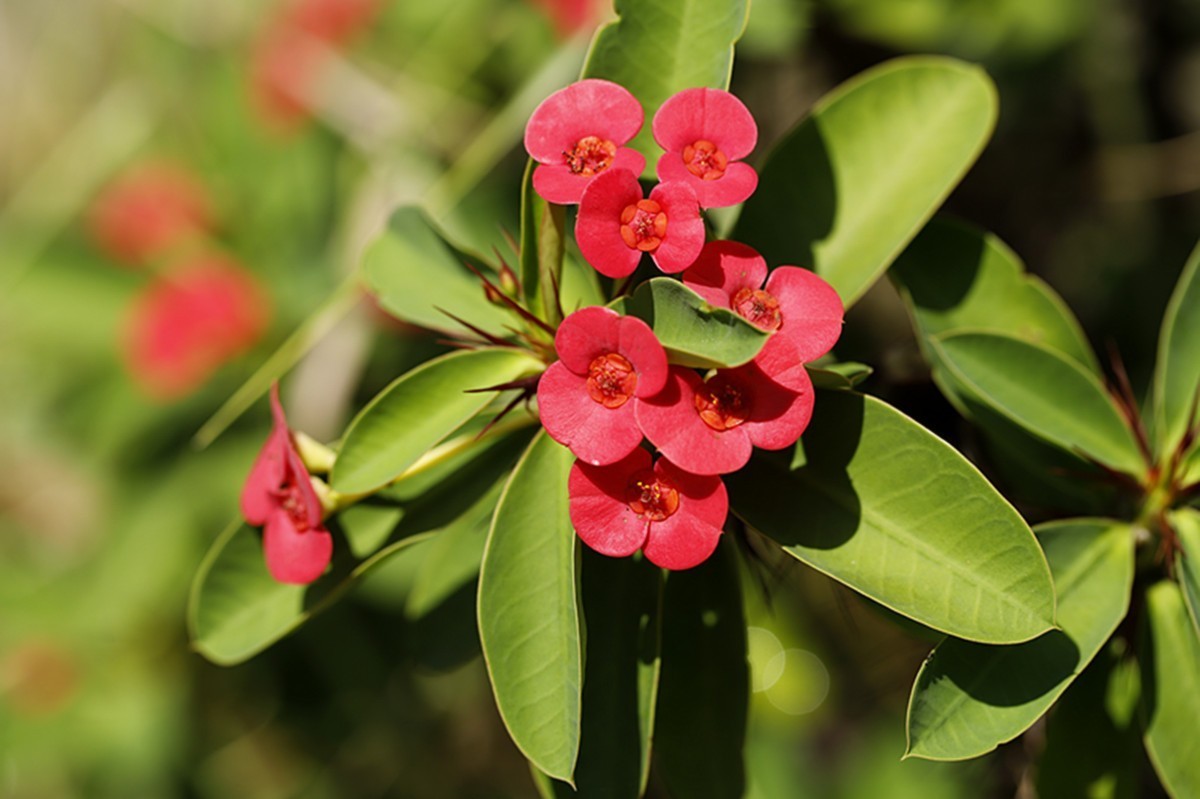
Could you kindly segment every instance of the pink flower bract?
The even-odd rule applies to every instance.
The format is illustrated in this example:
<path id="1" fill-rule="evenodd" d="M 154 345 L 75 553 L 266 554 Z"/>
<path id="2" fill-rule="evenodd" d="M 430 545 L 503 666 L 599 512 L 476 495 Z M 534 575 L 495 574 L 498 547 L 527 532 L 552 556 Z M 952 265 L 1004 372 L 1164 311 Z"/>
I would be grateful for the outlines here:
<path id="1" fill-rule="evenodd" d="M 757 126 L 748 109 L 733 94 L 713 88 L 693 88 L 676 93 L 660 107 L 652 122 L 653 137 L 666 150 L 656 166 L 660 181 L 683 181 L 693 188 L 701 206 L 707 208 L 734 205 L 747 199 L 756 190 L 758 179 L 755 169 L 739 161 L 752 151 L 757 141 Z"/>
<path id="2" fill-rule="evenodd" d="M 728 510 L 727 492 L 719 477 L 690 474 L 662 457 L 651 466 L 651 455 L 639 447 L 623 459 L 609 466 L 592 466 L 578 461 L 571 469 L 568 485 L 570 518 L 579 537 L 591 548 L 606 555 L 622 558 L 642 549 L 648 560 L 661 567 L 676 570 L 692 568 L 707 559 L 716 548 Z"/>
<path id="3" fill-rule="evenodd" d="M 613 278 L 625 277 L 635 271 L 644 252 L 648 253 L 662 272 L 672 273 L 683 271 L 695 260 L 703 247 L 706 233 L 694 192 L 685 183 L 661 183 L 653 188 L 648 199 L 644 199 L 641 187 L 634 173 L 624 169 L 615 169 L 600 175 L 589 185 L 581 200 L 575 228 L 576 241 L 586 260 L 600 273 Z"/>
<path id="4" fill-rule="evenodd" d="M 294 445 L 279 399 L 277 384 L 271 391 L 272 431 L 255 461 L 241 493 L 241 513 L 248 523 L 264 527 L 263 541 L 266 564 L 273 578 L 282 583 L 309 584 L 324 572 L 332 557 L 332 537 L 323 524 L 321 504 L 313 488 L 307 471 Z"/>
<path id="5" fill-rule="evenodd" d="M 666 355 L 650 327 L 638 318 L 621 316 L 610 309 L 594 306 L 577 311 L 566 318 L 557 331 L 555 344 L 560 360 L 551 365 L 540 379 L 537 393 L 541 421 L 550 436 L 571 450 L 578 458 L 593 465 L 614 463 L 636 448 L 643 438 L 634 415 L 634 398 L 648 396 L 662 389 L 667 373 Z"/>
<path id="6" fill-rule="evenodd" d="M 533 175 L 533 185 L 538 194 L 548 202 L 559 204 L 576 204 L 594 177 L 615 169 L 627 169 L 636 175 L 645 168 L 645 159 L 640 153 L 623 145 L 635 136 L 643 124 L 644 112 L 636 98 L 620 85 L 600 79 L 585 79 L 570 85 L 550 95 L 536 108 L 527 124 L 524 137 L 525 149 L 538 164 Z"/>
<path id="7" fill-rule="evenodd" d="M 198 179 L 182 168 L 165 163 L 142 165 L 114 181 L 97 197 L 90 210 L 88 219 L 91 235 L 100 249 L 115 260 L 131 266 L 139 266 L 207 228 L 211 220 L 209 200 Z"/>
<path id="8" fill-rule="evenodd" d="M 786 341 L 765 362 L 757 360 L 735 369 L 720 370 L 706 382 L 693 370 L 672 366 L 665 388 L 656 395 L 638 401 L 636 408 L 637 422 L 646 436 L 669 460 L 690 472 L 711 475 L 736 471 L 746 465 L 754 446 L 766 449 L 781 449 L 795 443 L 811 420 L 814 396 L 807 370 Z"/>
<path id="9" fill-rule="evenodd" d="M 779 266 L 768 274 L 765 259 L 750 247 L 734 241 L 715 241 L 707 244 L 696 261 L 682 274 L 683 282 L 715 306 L 729 308 L 761 328 L 776 332 L 764 345 L 763 353 L 767 353 L 783 339 L 791 341 L 795 356 L 807 364 L 828 352 L 840 336 L 843 320 L 843 305 L 835 289 L 812 271 L 792 266 Z"/>

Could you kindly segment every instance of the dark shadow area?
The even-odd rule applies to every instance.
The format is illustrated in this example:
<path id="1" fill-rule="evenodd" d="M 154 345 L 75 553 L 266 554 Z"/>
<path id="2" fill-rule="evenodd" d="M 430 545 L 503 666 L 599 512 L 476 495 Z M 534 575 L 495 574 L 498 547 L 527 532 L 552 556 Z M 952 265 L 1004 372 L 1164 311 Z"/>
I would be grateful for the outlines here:
<path id="1" fill-rule="evenodd" d="M 890 276 L 908 290 L 916 306 L 933 311 L 946 311 L 959 306 L 975 283 L 985 249 L 984 240 L 977 231 L 963 224 L 935 220 L 914 239 L 895 262 L 889 272 Z"/>
<path id="2" fill-rule="evenodd" d="M 1060 630 L 1052 630 L 1033 640 L 1022 644 L 1001 647 L 962 641 L 949 641 L 936 651 L 930 664 L 932 679 L 947 678 L 977 701 L 996 707 L 1010 707 L 1024 704 L 1043 696 L 1073 674 L 1080 662 L 1080 651 L 1069 636 Z"/>
<path id="3" fill-rule="evenodd" d="M 436 671 L 449 671 L 477 657 L 481 652 L 476 619 L 476 598 L 478 579 L 464 584 L 439 605 L 419 618 L 408 622 L 409 638 L 411 644 L 410 655 L 414 664 L 420 667 Z"/>

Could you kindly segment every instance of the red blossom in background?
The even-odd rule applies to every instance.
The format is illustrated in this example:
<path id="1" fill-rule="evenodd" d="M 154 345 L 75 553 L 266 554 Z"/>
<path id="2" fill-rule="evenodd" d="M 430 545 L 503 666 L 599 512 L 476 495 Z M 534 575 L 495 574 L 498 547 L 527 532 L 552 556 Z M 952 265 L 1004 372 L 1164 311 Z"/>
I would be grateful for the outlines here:
<path id="1" fill-rule="evenodd" d="M 541 421 L 550 436 L 568 448 L 579 458 L 591 464 L 609 464 L 627 456 L 643 439 L 635 418 L 633 398 L 648 396 L 662 389 L 667 373 L 666 353 L 646 323 L 634 317 L 623 317 L 610 309 L 594 306 L 577 311 L 566 318 L 556 332 L 555 345 L 560 360 L 552 364 L 540 378 L 537 394 Z"/>
<path id="2" fill-rule="evenodd" d="M 125 358 L 136 381 L 151 396 L 160 400 L 175 399 L 191 392 L 205 382 L 220 366 L 250 349 L 265 331 L 269 316 L 267 294 L 253 275 L 226 258 L 209 255 L 186 264 L 158 277 L 139 294 L 131 307 L 124 334 Z"/>
<path id="3" fill-rule="evenodd" d="M 666 150 L 656 166 L 660 181 L 684 181 L 694 190 L 701 206 L 705 208 L 734 205 L 747 199 L 757 187 L 757 174 L 754 169 L 739 161 L 752 151 L 757 141 L 757 126 L 750 112 L 734 95 L 718 89 L 696 88 L 679 92 L 664 102 L 655 115 L 652 124 L 654 139 Z"/>
<path id="4" fill-rule="evenodd" d="M 706 233 L 694 192 L 684 183 L 660 183 L 645 200 L 635 173 L 619 168 L 598 176 L 588 187 L 581 200 L 575 228 L 576 241 L 586 260 L 600 273 L 613 278 L 625 277 L 635 271 L 644 253 L 648 253 L 662 272 L 672 273 L 683 271 L 697 258 L 704 244 Z"/>
<path id="5" fill-rule="evenodd" d="M 568 484 L 570 518 L 579 537 L 595 551 L 614 557 L 626 557 L 641 549 L 650 562 L 663 568 L 678 570 L 691 568 L 706 560 L 716 548 L 728 510 L 728 498 L 723 482 L 717 477 L 692 474 L 679 468 L 665 458 L 659 458 L 651 467 L 651 455 L 638 447 L 618 462 L 607 466 L 592 466 L 578 461 L 571 469 Z"/>
<path id="6" fill-rule="evenodd" d="M 240 501 L 243 518 L 250 524 L 264 527 L 263 541 L 266 564 L 273 578 L 282 583 L 309 584 L 324 572 L 332 557 L 332 537 L 322 522 L 322 506 L 292 439 L 275 385 L 271 391 L 272 431 L 256 459 L 244 485 Z"/>
<path id="7" fill-rule="evenodd" d="M 525 149 L 538 164 L 533 175 L 533 185 L 538 194 L 548 202 L 559 204 L 578 204 L 584 191 L 596 176 L 613 169 L 626 169 L 639 175 L 645 167 L 645 156 L 623 145 L 635 136 L 643 124 L 644 112 L 640 104 L 628 90 L 612 82 L 596 79 L 585 79 L 572 84 L 550 95 L 536 108 L 527 124 L 524 137 Z"/>
<path id="8" fill-rule="evenodd" d="M 543 10 L 551 20 L 559 37 L 564 39 L 593 24 L 600 18 L 608 4 L 605 0 L 532 0 L 533 5 L 537 6 Z"/>
<path id="9" fill-rule="evenodd" d="M 752 247 L 733 241 L 714 241 L 705 246 L 699 258 L 682 275 L 684 284 L 700 294 L 712 305 L 731 309 L 762 329 L 776 333 L 764 344 L 761 359 L 785 339 L 791 343 L 798 358 L 807 364 L 828 353 L 840 336 L 844 314 L 842 302 L 835 289 L 812 271 L 792 266 L 779 266 L 768 274 L 766 261 Z"/>
<path id="10" fill-rule="evenodd" d="M 128 265 L 139 266 L 208 228 L 211 222 L 210 202 L 201 184 L 191 173 L 179 166 L 163 163 L 140 165 L 112 182 L 97 196 L 88 213 L 88 227 L 97 247 L 114 260 Z"/>
<path id="11" fill-rule="evenodd" d="M 694 370 L 673 366 L 663 391 L 638 402 L 636 409 L 637 422 L 648 439 L 672 462 L 692 473 L 710 475 L 728 473 L 742 468 L 748 461 L 753 447 L 775 450 L 795 444 L 807 426 L 812 416 L 814 393 L 806 369 L 788 341 L 767 356 L 737 368 L 720 370 L 705 382 Z"/>

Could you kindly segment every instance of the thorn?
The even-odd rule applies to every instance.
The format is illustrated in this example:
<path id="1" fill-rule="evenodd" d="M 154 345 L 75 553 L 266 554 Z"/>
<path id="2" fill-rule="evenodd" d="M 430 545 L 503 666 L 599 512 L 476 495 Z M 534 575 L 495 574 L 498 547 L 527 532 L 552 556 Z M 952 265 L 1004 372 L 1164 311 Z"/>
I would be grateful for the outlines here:
<path id="1" fill-rule="evenodd" d="M 514 311 L 523 319 L 540 328 L 553 337 L 555 330 L 511 298 L 503 294 L 489 279 L 486 275 L 467 262 L 465 266 L 478 277 L 488 287 L 497 292 L 500 302 Z"/>
<path id="2" fill-rule="evenodd" d="M 436 310 L 463 326 L 482 339 L 482 343 L 489 343 L 496 346 L 511 347 L 512 344 L 492 334 L 485 331 L 442 308 L 435 306 Z"/>
<path id="3" fill-rule="evenodd" d="M 541 375 L 538 374 L 509 381 L 491 386 L 465 390 L 465 393 L 479 393 L 520 389 L 523 391 L 527 391 L 536 386 Z"/>
<path id="4" fill-rule="evenodd" d="M 514 256 L 520 258 L 521 250 L 519 243 L 509 230 L 503 226 L 501 226 L 501 233 L 512 252 Z"/>
<path id="5" fill-rule="evenodd" d="M 557 311 L 558 319 L 564 319 L 566 315 L 562 304 L 561 289 L 559 280 L 557 274 L 551 273 L 551 280 L 554 296 L 555 307 Z"/>
<path id="6" fill-rule="evenodd" d="M 1153 466 L 1154 459 L 1148 433 L 1143 421 L 1122 359 L 1114 342 L 1110 339 L 1107 343 L 1110 365 L 1116 381 L 1116 391 L 1110 390 L 1124 414 L 1127 422 L 1133 431 L 1140 452 L 1147 466 Z"/>
<path id="7" fill-rule="evenodd" d="M 474 440 L 480 440 L 496 424 L 510 412 L 515 408 L 517 404 L 523 400 L 529 399 L 526 394 L 523 393 L 516 396 L 494 417 L 484 426 L 476 436 Z"/>

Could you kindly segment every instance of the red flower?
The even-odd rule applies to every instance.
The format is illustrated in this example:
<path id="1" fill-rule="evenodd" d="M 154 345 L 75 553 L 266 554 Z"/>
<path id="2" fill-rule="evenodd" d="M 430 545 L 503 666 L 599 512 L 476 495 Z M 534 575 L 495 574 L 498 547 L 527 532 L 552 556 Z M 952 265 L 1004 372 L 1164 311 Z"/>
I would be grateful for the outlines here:
<path id="1" fill-rule="evenodd" d="M 265 331 L 268 315 L 266 293 L 255 278 L 235 263 L 221 257 L 208 255 L 158 277 L 134 300 L 124 334 L 125 358 L 134 377 L 150 396 L 163 400 L 174 399 L 189 393 L 206 381 L 218 367 L 251 348 Z"/>
<path id="2" fill-rule="evenodd" d="M 684 183 L 662 183 L 654 187 L 648 199 L 643 199 L 642 189 L 634 173 L 624 169 L 615 169 L 600 175 L 588 187 L 581 200 L 575 228 L 576 241 L 586 260 L 600 273 L 613 278 L 626 277 L 637 268 L 643 253 L 649 253 L 662 272 L 672 273 L 684 270 L 695 260 L 703 247 L 706 233 L 694 192 Z"/>
<path id="3" fill-rule="evenodd" d="M 762 256 L 746 245 L 732 241 L 714 241 L 706 245 L 697 260 L 682 274 L 683 282 L 715 306 L 729 308 L 762 329 L 776 332 L 764 345 L 762 353 L 767 353 L 782 340 L 789 340 L 795 349 L 794 355 L 807 364 L 828 352 L 840 336 L 843 319 L 843 305 L 835 289 L 812 271 L 791 266 L 779 266 L 767 275 L 767 265 Z"/>
<path id="4" fill-rule="evenodd" d="M 114 181 L 96 198 L 89 213 L 90 232 L 98 247 L 111 258 L 130 265 L 141 265 L 208 227 L 211 220 L 210 206 L 205 191 L 195 177 L 182 168 L 167 164 L 148 164 L 138 167 Z"/>
<path id="5" fill-rule="evenodd" d="M 534 4 L 542 8 L 554 24 L 555 30 L 560 38 L 566 39 L 578 31 L 595 23 L 601 15 L 606 3 L 601 0 L 531 0 Z"/>
<path id="6" fill-rule="evenodd" d="M 263 542 L 266 564 L 273 578 L 282 583 L 309 584 L 324 572 L 332 557 L 332 537 L 323 524 L 321 503 L 314 490 L 307 471 L 292 440 L 275 385 L 271 391 L 272 431 L 255 461 L 241 494 L 241 514 L 250 525 L 264 526 Z"/>
<path id="7" fill-rule="evenodd" d="M 614 169 L 626 169 L 637 175 L 645 168 L 645 158 L 635 150 L 622 146 L 636 135 L 643 123 L 644 113 L 640 104 L 630 92 L 617 84 L 600 79 L 585 79 L 570 85 L 550 95 L 535 109 L 526 127 L 524 141 L 526 150 L 539 165 L 533 173 L 533 185 L 538 194 L 549 203 L 576 204 L 595 176 Z"/>
<path id="8" fill-rule="evenodd" d="M 672 462 L 695 474 L 715 475 L 739 470 L 748 462 L 753 446 L 765 449 L 782 449 L 796 442 L 811 420 L 814 396 L 806 369 L 787 340 L 781 347 L 773 348 L 771 356 L 734 369 L 720 370 L 706 382 L 693 370 L 673 366 L 662 392 L 638 402 L 636 409 L 637 422 L 648 439 Z"/>
<path id="9" fill-rule="evenodd" d="M 614 557 L 629 556 L 641 548 L 649 561 L 663 568 L 678 570 L 692 568 L 707 559 L 716 548 L 728 510 L 728 498 L 723 482 L 716 476 L 700 476 L 684 471 L 665 458 L 660 458 L 651 466 L 651 455 L 643 449 L 637 448 L 620 461 L 608 466 L 592 466 L 577 461 L 572 468 L 568 483 L 570 519 L 579 537 L 595 551 Z"/>
<path id="10" fill-rule="evenodd" d="M 653 137 L 666 151 L 657 164 L 657 174 L 661 181 L 684 181 L 694 189 L 702 208 L 734 205 L 747 199 L 756 189 L 758 178 L 754 168 L 739 161 L 753 150 L 757 140 L 757 127 L 752 115 L 734 95 L 718 89 L 694 88 L 676 93 L 660 107 L 652 122 Z"/>
<path id="11" fill-rule="evenodd" d="M 642 433 L 636 423 L 633 398 L 650 396 L 662 389 L 667 373 L 666 355 L 651 329 L 641 319 L 621 316 L 607 307 L 591 306 L 569 315 L 560 326 L 554 339 L 560 360 L 552 364 L 542 376 L 538 386 L 538 402 L 541 421 L 550 436 L 571 450 L 577 457 L 593 465 L 610 464 L 628 455 L 642 441 Z"/>

